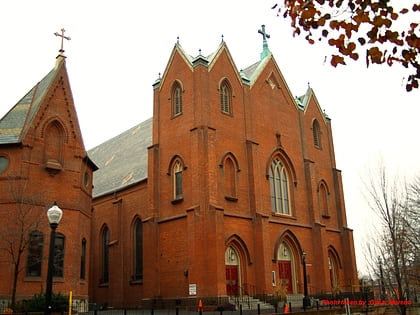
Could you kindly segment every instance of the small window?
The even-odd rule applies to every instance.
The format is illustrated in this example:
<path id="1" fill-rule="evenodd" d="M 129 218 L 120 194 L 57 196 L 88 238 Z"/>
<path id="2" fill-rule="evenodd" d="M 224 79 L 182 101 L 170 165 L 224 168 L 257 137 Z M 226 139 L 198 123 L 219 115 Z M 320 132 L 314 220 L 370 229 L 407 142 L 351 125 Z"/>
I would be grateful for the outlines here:
<path id="1" fill-rule="evenodd" d="M 173 116 L 176 116 L 181 114 L 183 109 L 182 108 L 182 89 L 181 84 L 177 81 L 176 81 L 173 86 L 172 89 L 172 96 L 171 94 L 172 100 L 172 106 Z"/>
<path id="2" fill-rule="evenodd" d="M 26 271 L 26 277 L 41 277 L 41 270 L 43 257 L 42 252 L 43 254 L 43 247 L 44 237 L 42 233 L 38 231 L 34 231 L 29 234 L 28 252 L 27 256 Z"/>
<path id="3" fill-rule="evenodd" d="M 182 163 L 181 165 L 180 161 L 176 161 L 173 168 L 173 177 L 174 183 L 173 181 L 174 189 L 174 199 L 176 200 L 181 199 L 183 198 L 182 187 Z"/>
<path id="4" fill-rule="evenodd" d="M 80 269 L 80 279 L 85 280 L 86 278 L 86 239 L 83 239 L 81 245 L 81 259 L 80 264 L 81 262 Z"/>
<path id="5" fill-rule="evenodd" d="M 0 173 L 1 173 L 7 169 L 9 164 L 9 162 L 8 158 L 4 156 L 0 156 Z"/>
<path id="6" fill-rule="evenodd" d="M 221 111 L 226 114 L 232 114 L 231 102 L 232 94 L 230 86 L 227 80 L 223 80 L 220 86 L 220 97 L 221 107 Z"/>
<path id="7" fill-rule="evenodd" d="M 312 127 L 313 136 L 314 146 L 318 148 L 321 148 L 321 143 L 320 130 L 320 126 L 318 121 L 316 120 L 314 120 Z"/>

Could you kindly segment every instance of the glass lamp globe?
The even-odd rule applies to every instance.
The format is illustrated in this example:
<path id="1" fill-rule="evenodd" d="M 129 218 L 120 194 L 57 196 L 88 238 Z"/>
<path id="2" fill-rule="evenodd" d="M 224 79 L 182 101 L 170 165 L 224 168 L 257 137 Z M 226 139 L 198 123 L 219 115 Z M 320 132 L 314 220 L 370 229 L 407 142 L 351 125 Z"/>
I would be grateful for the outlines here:
<path id="1" fill-rule="evenodd" d="M 51 224 L 58 224 L 62 218 L 63 212 L 58 206 L 56 202 L 55 201 L 53 205 L 47 212 L 47 216 L 50 223 Z"/>

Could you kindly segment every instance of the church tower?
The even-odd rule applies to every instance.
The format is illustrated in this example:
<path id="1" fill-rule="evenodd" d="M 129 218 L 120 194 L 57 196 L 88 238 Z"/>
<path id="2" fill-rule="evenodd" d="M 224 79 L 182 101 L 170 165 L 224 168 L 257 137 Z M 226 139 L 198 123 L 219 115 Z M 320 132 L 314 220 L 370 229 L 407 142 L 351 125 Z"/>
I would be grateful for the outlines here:
<path id="1" fill-rule="evenodd" d="M 0 230 L 0 299 L 8 302 L 29 299 L 36 293 L 45 293 L 48 264 L 48 251 L 50 239 L 50 229 L 46 211 L 56 202 L 63 211 L 63 216 L 56 232 L 53 277 L 53 292 L 68 295 L 72 290 L 75 303 L 83 309 L 87 309 L 88 297 L 89 261 L 92 196 L 92 174 L 96 167 L 88 157 L 83 142 L 67 73 L 65 57 L 61 46 L 54 68 L 0 119 L 0 214 L 2 221 Z"/>

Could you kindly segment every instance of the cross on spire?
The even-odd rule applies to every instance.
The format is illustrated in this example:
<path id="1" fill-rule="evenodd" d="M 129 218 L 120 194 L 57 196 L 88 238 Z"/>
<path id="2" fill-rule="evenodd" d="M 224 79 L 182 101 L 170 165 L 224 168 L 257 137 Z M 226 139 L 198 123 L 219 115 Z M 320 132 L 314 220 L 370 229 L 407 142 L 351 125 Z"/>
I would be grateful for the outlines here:
<path id="1" fill-rule="evenodd" d="M 260 30 L 258 30 L 258 33 L 263 35 L 263 39 L 265 42 L 267 38 L 270 38 L 270 35 L 266 33 L 265 29 L 265 25 L 262 25 Z"/>
<path id="2" fill-rule="evenodd" d="M 57 32 L 54 33 L 55 36 L 57 36 L 61 37 L 61 46 L 59 51 L 61 56 L 62 55 L 63 57 L 64 50 L 63 46 L 64 42 L 64 39 L 68 40 L 72 40 L 71 39 L 69 36 L 65 36 L 64 34 L 66 30 L 63 27 L 61 30 L 61 34 Z"/>
<path id="3" fill-rule="evenodd" d="M 261 60 L 270 55 L 270 51 L 268 47 L 267 38 L 270 38 L 270 35 L 266 33 L 265 29 L 265 25 L 262 25 L 260 30 L 257 32 L 263 36 L 263 50 L 260 55 L 260 58 Z"/>

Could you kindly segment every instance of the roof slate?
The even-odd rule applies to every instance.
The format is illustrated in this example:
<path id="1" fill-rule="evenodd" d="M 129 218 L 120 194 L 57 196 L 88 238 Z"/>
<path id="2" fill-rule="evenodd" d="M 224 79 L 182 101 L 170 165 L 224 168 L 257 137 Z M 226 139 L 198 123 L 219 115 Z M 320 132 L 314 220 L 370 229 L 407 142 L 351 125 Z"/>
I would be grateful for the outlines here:
<path id="1" fill-rule="evenodd" d="M 94 198 L 123 189 L 147 178 L 148 158 L 148 153 L 147 149 L 152 143 L 152 117 L 115 137 L 88 151 L 88 157 L 100 168 L 94 174 L 94 183 L 93 196 Z"/>
<path id="2" fill-rule="evenodd" d="M 0 144 L 12 144 L 21 142 L 22 138 L 35 115 L 58 71 L 61 68 L 57 66 L 52 70 L 39 82 L 13 107 L 0 119 Z"/>

